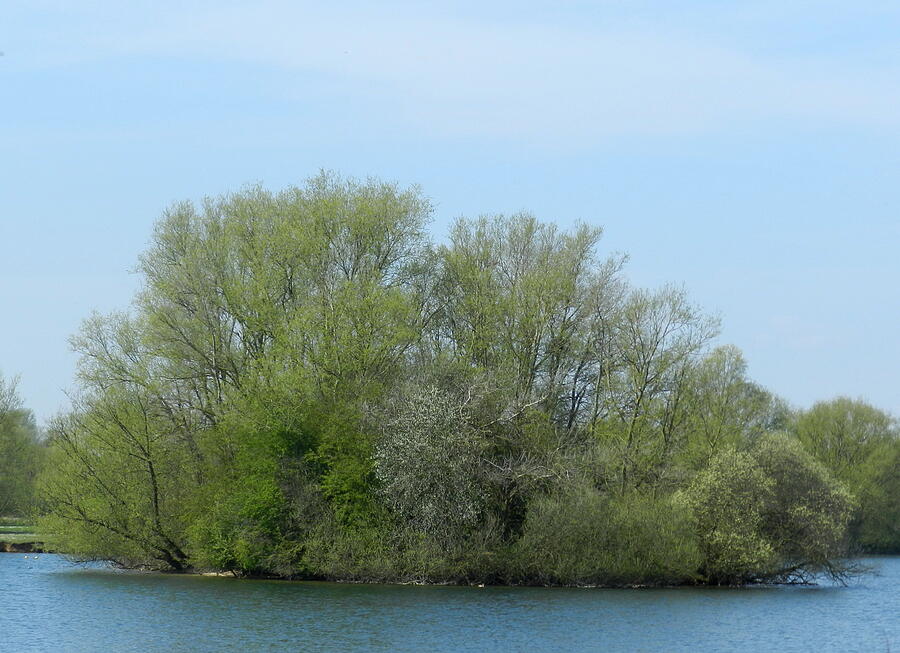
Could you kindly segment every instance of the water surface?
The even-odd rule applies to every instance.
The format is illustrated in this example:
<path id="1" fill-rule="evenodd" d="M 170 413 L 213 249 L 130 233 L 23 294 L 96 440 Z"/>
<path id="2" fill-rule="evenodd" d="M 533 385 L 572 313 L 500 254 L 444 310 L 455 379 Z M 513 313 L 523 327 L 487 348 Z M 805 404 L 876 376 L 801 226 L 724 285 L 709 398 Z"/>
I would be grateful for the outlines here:
<path id="1" fill-rule="evenodd" d="M 491 651 L 900 651 L 900 558 L 876 558 L 868 560 L 879 572 L 847 587 L 778 587 L 774 588 L 614 590 L 580 589 L 428 587 L 241 580 L 139 573 L 73 566 L 58 556 L 0 554 L 0 585 L 4 602 L 0 615 L 0 651 L 143 651 Z"/>

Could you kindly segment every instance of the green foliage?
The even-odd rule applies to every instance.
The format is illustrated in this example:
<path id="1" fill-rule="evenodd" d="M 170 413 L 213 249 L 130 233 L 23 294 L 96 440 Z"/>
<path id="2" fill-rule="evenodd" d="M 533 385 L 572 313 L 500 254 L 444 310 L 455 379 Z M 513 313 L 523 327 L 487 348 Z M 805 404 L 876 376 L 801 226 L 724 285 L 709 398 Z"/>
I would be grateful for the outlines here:
<path id="1" fill-rule="evenodd" d="M 226 489 L 210 485 L 201 496 L 209 496 L 210 501 L 198 506 L 188 531 L 190 539 L 193 562 L 196 566 L 235 571 L 247 574 L 270 573 L 276 565 L 271 558 L 282 546 L 281 527 L 286 502 L 277 483 L 270 476 L 247 476 L 237 477 Z"/>
<path id="2" fill-rule="evenodd" d="M 343 526 L 336 521 L 326 519 L 318 524 L 310 539 L 304 560 L 305 564 L 316 577 L 332 580 L 344 580 L 360 582 L 388 582 L 394 580 L 403 580 L 403 569 L 397 551 L 392 545 L 389 532 L 377 525 L 353 526 Z"/>
<path id="3" fill-rule="evenodd" d="M 900 553 L 900 442 L 896 440 L 871 456 L 864 470 L 858 489 L 860 500 L 860 511 L 852 532 L 856 543 L 864 550 L 881 553 Z"/>
<path id="4" fill-rule="evenodd" d="M 781 435 L 766 435 L 747 453 L 727 448 L 712 458 L 707 468 L 700 472 L 680 497 L 692 511 L 703 558 L 702 571 L 710 582 L 730 584 L 772 579 L 782 581 L 803 580 L 820 571 L 840 576 L 841 568 L 833 562 L 846 553 L 846 529 L 854 507 L 850 493 L 807 453 L 797 441 Z"/>
<path id="5" fill-rule="evenodd" d="M 424 231 L 432 209 L 420 192 L 373 180 L 357 182 L 325 173 L 276 194 L 259 187 L 166 210 L 138 267 L 144 282 L 131 313 L 91 317 L 72 341 L 79 354 L 80 392 L 72 411 L 49 429 L 51 462 L 41 476 L 43 527 L 71 555 L 153 568 L 230 570 L 238 574 L 376 581 L 580 584 L 647 584 L 785 579 L 830 566 L 840 552 L 851 503 L 845 491 L 797 445 L 766 435 L 786 422 L 784 405 L 746 378 L 746 364 L 734 347 L 707 351 L 718 323 L 689 302 L 685 291 L 670 287 L 649 291 L 629 287 L 621 275 L 624 257 L 599 254 L 600 229 L 580 225 L 568 232 L 524 214 L 457 220 L 445 245 L 432 245 Z M 897 491 L 892 439 L 869 438 L 849 462 L 801 419 L 796 425 L 802 440 L 848 481 L 864 499 L 857 536 L 874 548 L 895 537 L 879 515 L 895 514 Z M 28 421 L 16 408 L 3 414 L 28 431 Z"/>
<path id="6" fill-rule="evenodd" d="M 702 572 L 714 583 L 734 584 L 755 579 L 758 575 L 768 573 L 775 563 L 775 552 L 761 531 L 765 511 L 774 494 L 774 482 L 764 474 L 750 454 L 725 449 L 712 458 L 707 468 L 699 473 L 687 490 L 680 498 L 692 509 L 703 558 Z"/>
<path id="7" fill-rule="evenodd" d="M 86 404 L 56 426 L 53 445 L 64 464 L 50 471 L 45 482 L 47 506 L 73 552 L 104 551 L 124 564 L 163 564 L 177 569 L 187 564 L 186 540 L 192 540 L 200 560 L 230 561 L 241 569 L 255 569 L 263 564 L 246 551 L 278 539 L 272 521 L 282 506 L 273 479 L 286 462 L 307 460 L 322 472 L 317 482 L 343 521 L 368 521 L 375 503 L 371 489 L 372 441 L 359 427 L 359 403 L 376 395 L 393 373 L 418 332 L 422 300 L 412 271 L 423 248 L 422 227 L 430 209 L 416 189 L 405 191 L 373 180 L 360 185 L 325 174 L 276 195 L 258 188 L 206 202 L 198 208 L 186 203 L 173 206 L 158 224 L 151 249 L 140 260 L 145 283 L 133 316 L 92 317 L 72 343 L 82 355 L 80 371 Z M 221 507 L 206 514 L 193 509 L 200 501 Z M 185 524 L 200 513 L 202 524 L 190 530 Z M 160 501 L 146 503 L 156 488 Z M 164 473 L 176 465 L 173 479 Z"/>
<path id="8" fill-rule="evenodd" d="M 775 483 L 773 501 L 766 507 L 764 533 L 780 556 L 782 563 L 791 567 L 801 563 L 806 569 L 825 568 L 829 561 L 847 553 L 846 531 L 854 508 L 854 499 L 846 486 L 836 479 L 793 438 L 777 434 L 764 436 L 753 448 L 753 454 L 762 472 Z"/>
<path id="9" fill-rule="evenodd" d="M 846 483 L 858 498 L 858 509 L 851 530 L 855 546 L 868 551 L 883 552 L 900 551 L 900 483 L 897 468 L 897 451 L 900 446 L 900 425 L 895 418 L 860 400 L 840 397 L 830 401 L 817 403 L 810 409 L 799 414 L 793 426 L 793 431 L 812 453 L 836 476 Z"/>
<path id="10" fill-rule="evenodd" d="M 705 346 L 717 333 L 718 323 L 688 303 L 685 292 L 672 288 L 665 288 L 657 292 L 635 291 L 625 300 L 619 320 L 611 329 L 613 364 L 607 365 L 597 389 L 596 416 L 595 430 L 618 458 L 618 482 L 620 492 L 666 482 L 670 462 L 683 438 L 687 379 L 690 369 Z"/>
<path id="11" fill-rule="evenodd" d="M 333 507 L 337 518 L 342 524 L 361 526 L 370 524 L 372 520 L 380 518 L 379 507 L 374 491 L 375 465 L 373 457 L 375 436 L 363 426 L 361 417 L 352 405 L 345 404 L 340 408 L 321 413 L 318 417 L 318 431 L 321 444 L 308 458 L 322 470 L 320 485 L 323 493 Z"/>
<path id="12" fill-rule="evenodd" d="M 700 560 L 686 509 L 670 497 L 657 497 L 637 492 L 611 497 L 588 487 L 576 487 L 536 500 L 530 507 L 523 536 L 515 546 L 520 578 L 547 584 L 588 585 L 664 584 L 681 583 L 693 578 Z"/>
<path id="13" fill-rule="evenodd" d="M 702 469 L 717 452 L 729 447 L 741 447 L 753 441 L 763 434 L 781 426 L 785 408 L 773 396 L 747 378 L 746 363 L 740 351 L 735 346 L 722 346 L 714 350 L 689 371 L 686 383 L 684 403 L 684 436 L 683 459 L 691 469 Z"/>
<path id="14" fill-rule="evenodd" d="M 166 418 L 148 396 L 120 389 L 108 391 L 103 397 L 84 398 L 77 410 L 68 416 L 56 420 L 50 429 L 52 455 L 40 482 L 43 499 L 52 512 L 41 524 L 41 530 L 53 534 L 55 547 L 79 557 L 111 559 L 125 566 L 163 566 L 179 569 L 185 567 L 183 507 L 188 500 L 193 478 L 184 472 L 192 466 L 188 453 L 166 428 Z"/>
<path id="15" fill-rule="evenodd" d="M 600 264 L 594 251 L 602 231 L 582 225 L 571 233 L 561 233 L 553 224 L 542 224 L 527 213 L 511 216 L 483 217 L 475 221 L 458 220 L 452 229 L 450 246 L 440 248 L 442 278 L 438 291 L 442 300 L 444 325 L 460 355 L 479 368 L 491 370 L 507 383 L 518 407 L 540 397 L 549 400 L 560 391 L 561 378 L 576 361 L 571 359 L 571 338 L 590 321 L 594 302 L 591 296 L 602 293 L 620 266 L 620 261 L 612 259 Z"/>
<path id="16" fill-rule="evenodd" d="M 834 400 L 816 403 L 813 407 L 799 415 L 793 429 L 797 437 L 812 454 L 842 479 L 851 481 L 862 465 L 884 445 L 897 440 L 900 435 L 900 426 L 891 416 L 860 400 L 839 397 Z"/>
<path id="17" fill-rule="evenodd" d="M 22 515 L 30 512 L 34 506 L 34 490 L 35 478 L 44 460 L 45 452 L 38 438 L 38 430 L 31 412 L 23 408 L 16 389 L 17 379 L 6 381 L 0 375 L 0 515 Z"/>

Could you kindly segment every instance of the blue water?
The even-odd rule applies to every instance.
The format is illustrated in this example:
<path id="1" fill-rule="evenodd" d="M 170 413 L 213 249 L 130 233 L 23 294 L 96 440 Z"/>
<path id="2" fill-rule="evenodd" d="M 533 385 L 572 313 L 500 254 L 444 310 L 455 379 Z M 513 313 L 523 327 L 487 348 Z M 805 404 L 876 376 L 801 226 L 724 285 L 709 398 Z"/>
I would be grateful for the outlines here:
<path id="1" fill-rule="evenodd" d="M 3 601 L 0 611 L 0 651 L 104 651 L 530 651 L 900 651 L 900 557 L 867 560 L 879 572 L 847 587 L 779 587 L 773 588 L 624 590 L 391 586 L 265 581 L 149 574 L 72 566 L 56 555 L 1 554 L 0 579 Z"/>

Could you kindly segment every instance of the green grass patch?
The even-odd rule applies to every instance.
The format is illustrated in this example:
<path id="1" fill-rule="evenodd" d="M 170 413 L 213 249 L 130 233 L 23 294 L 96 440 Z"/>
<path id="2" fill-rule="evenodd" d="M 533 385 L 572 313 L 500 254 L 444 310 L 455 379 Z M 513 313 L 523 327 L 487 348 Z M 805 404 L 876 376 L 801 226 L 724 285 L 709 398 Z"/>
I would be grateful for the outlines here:
<path id="1" fill-rule="evenodd" d="M 17 544 L 26 543 L 41 542 L 41 538 L 36 533 L 19 533 L 17 534 L 0 534 L 0 542 L 4 542 Z"/>
<path id="2" fill-rule="evenodd" d="M 25 526 L 29 525 L 29 520 L 19 517 L 0 517 L 0 527 L 15 526 Z"/>
<path id="3" fill-rule="evenodd" d="M 39 542 L 43 539 L 34 532 L 34 525 L 26 519 L 18 517 L 0 517 L 0 542 L 4 542 L 17 544 L 26 543 Z"/>

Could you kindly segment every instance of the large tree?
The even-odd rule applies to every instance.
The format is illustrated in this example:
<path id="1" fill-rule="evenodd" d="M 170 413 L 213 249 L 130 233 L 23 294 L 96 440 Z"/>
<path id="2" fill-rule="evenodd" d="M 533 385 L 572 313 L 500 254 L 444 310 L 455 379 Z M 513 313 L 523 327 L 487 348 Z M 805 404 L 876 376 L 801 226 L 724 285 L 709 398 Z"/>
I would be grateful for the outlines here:
<path id="1" fill-rule="evenodd" d="M 375 181 L 358 183 L 323 174 L 303 185 L 274 194 L 257 187 L 200 204 L 180 203 L 166 211 L 139 266 L 145 282 L 131 315 L 94 316 L 72 341 L 81 358 L 82 397 L 72 414 L 56 423 L 52 435 L 61 464 L 44 481 L 50 506 L 63 546 L 91 554 L 92 542 L 113 543 L 121 563 L 154 560 L 176 568 L 185 564 L 189 522 L 225 513 L 207 509 L 220 500 L 249 513 L 245 520 L 219 527 L 225 548 L 240 546 L 247 532 L 256 532 L 260 515 L 287 510 L 275 472 L 290 459 L 315 468 L 320 487 L 344 520 L 359 519 L 375 499 L 370 487 L 374 434 L 363 429 L 361 408 L 399 375 L 428 318 L 419 267 L 425 245 L 423 229 L 431 209 L 419 192 Z M 268 532 L 280 529 L 278 519 L 266 519 Z M 202 549 L 208 529 L 199 530 Z"/>

